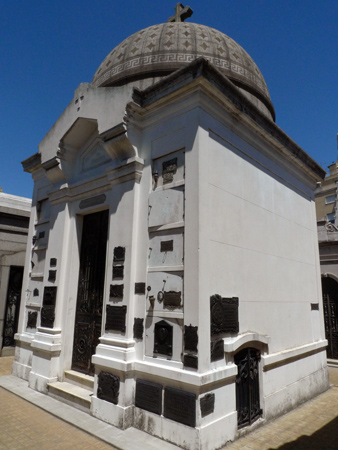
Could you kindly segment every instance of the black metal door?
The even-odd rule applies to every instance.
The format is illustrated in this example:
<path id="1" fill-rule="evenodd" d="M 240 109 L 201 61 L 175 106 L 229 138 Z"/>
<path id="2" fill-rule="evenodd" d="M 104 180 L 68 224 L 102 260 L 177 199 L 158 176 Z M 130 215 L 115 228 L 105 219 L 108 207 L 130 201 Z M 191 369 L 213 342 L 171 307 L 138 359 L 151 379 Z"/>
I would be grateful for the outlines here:
<path id="1" fill-rule="evenodd" d="M 74 337 L 72 369 L 88 374 L 94 374 L 94 367 L 91 363 L 91 356 L 95 353 L 95 349 L 98 344 L 101 333 L 102 310 L 106 257 L 106 253 L 108 222 L 108 211 L 100 212 L 84 216 L 80 258 L 80 265 Z"/>
<path id="2" fill-rule="evenodd" d="M 257 349 L 251 348 L 247 348 L 235 355 L 235 363 L 238 367 L 238 374 L 236 380 L 236 402 L 238 417 L 238 428 L 249 425 L 262 415 L 262 411 L 260 407 L 259 392 L 259 372 L 258 368 L 260 357 L 260 353 Z"/>
<path id="3" fill-rule="evenodd" d="M 18 320 L 19 314 L 21 294 L 23 274 L 23 267 L 10 266 L 10 269 L 8 286 L 7 293 L 7 298 L 4 322 L 3 343 L 3 347 L 14 346 L 15 344 L 14 336 L 17 331 Z"/>
<path id="4" fill-rule="evenodd" d="M 338 359 L 338 283 L 333 279 L 329 277 L 322 278 L 323 306 L 324 314 L 325 332 L 326 338 L 328 341 L 327 353 L 327 357 L 331 359 Z"/>

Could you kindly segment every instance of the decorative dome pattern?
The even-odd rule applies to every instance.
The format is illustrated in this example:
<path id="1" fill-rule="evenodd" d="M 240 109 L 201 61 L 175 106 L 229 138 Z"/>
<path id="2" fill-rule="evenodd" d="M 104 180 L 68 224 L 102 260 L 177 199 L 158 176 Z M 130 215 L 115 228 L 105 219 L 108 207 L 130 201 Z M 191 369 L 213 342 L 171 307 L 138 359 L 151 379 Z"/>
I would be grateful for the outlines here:
<path id="1" fill-rule="evenodd" d="M 92 84 L 97 87 L 125 85 L 131 81 L 167 75 L 180 68 L 190 63 L 201 55 L 228 77 L 237 85 L 260 99 L 274 115 L 273 108 L 267 86 L 261 73 L 254 61 L 243 48 L 232 39 L 219 31 L 203 25 L 185 22 L 171 22 L 162 24 L 151 26 L 136 33 L 126 39 L 113 50 L 104 60 L 93 77 Z"/>

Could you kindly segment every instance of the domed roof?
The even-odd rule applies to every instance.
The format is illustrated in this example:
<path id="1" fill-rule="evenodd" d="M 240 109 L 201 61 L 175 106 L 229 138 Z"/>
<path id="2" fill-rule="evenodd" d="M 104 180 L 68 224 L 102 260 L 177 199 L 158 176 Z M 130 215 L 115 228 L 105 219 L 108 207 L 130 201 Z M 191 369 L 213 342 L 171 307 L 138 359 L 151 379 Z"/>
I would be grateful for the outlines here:
<path id="1" fill-rule="evenodd" d="M 151 26 L 136 33 L 126 39 L 113 50 L 104 60 L 93 77 L 92 84 L 97 87 L 114 86 L 120 86 L 134 81 L 165 76 L 187 65 L 199 57 L 204 57 L 240 88 L 262 102 L 274 118 L 274 110 L 264 78 L 254 61 L 243 48 L 232 39 L 219 31 L 206 26 L 187 22 L 169 22 Z"/>

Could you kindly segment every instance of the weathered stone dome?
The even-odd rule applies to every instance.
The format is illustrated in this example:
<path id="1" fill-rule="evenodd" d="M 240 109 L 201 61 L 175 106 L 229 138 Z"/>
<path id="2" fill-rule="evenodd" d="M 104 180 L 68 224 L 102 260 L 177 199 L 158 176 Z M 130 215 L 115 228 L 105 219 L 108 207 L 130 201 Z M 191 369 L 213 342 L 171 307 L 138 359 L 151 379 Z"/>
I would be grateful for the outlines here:
<path id="1" fill-rule="evenodd" d="M 93 77 L 92 84 L 97 87 L 116 86 L 147 79 L 157 80 L 183 67 L 199 57 L 204 57 L 225 75 L 249 97 L 261 109 L 274 120 L 274 110 L 266 84 L 262 74 L 253 60 L 243 48 L 228 36 L 212 28 L 202 25 L 186 22 L 170 22 L 151 26 L 136 33 L 126 39 L 113 50 L 104 60 Z"/>

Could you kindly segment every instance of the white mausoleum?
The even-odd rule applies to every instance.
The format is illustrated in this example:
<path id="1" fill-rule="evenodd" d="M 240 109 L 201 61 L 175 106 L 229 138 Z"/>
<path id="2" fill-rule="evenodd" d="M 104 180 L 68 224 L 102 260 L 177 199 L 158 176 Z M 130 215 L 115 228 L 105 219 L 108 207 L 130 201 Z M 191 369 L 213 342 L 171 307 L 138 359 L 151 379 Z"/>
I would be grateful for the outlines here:
<path id="1" fill-rule="evenodd" d="M 243 430 L 276 417 L 328 388 L 328 383 L 314 197 L 315 184 L 324 177 L 324 171 L 274 123 L 274 110 L 263 76 L 249 55 L 231 38 L 206 26 L 179 21 L 192 15 L 190 8 L 178 4 L 172 21 L 147 28 L 127 38 L 107 56 L 90 83 L 79 84 L 73 99 L 39 146 L 39 152 L 23 162 L 24 169 L 33 175 L 34 189 L 14 371 L 14 375 L 27 380 L 31 388 L 63 400 L 119 428 L 135 427 L 187 449 L 214 450 L 239 436 Z"/>

